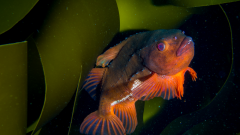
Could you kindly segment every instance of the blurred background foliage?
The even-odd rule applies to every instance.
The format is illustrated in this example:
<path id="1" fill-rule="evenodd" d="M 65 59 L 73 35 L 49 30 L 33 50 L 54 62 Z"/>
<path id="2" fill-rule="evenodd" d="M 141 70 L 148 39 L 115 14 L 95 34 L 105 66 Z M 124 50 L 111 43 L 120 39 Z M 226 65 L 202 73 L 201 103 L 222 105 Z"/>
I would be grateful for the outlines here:
<path id="1" fill-rule="evenodd" d="M 136 104 L 138 115 L 138 125 L 136 131 L 132 134 L 191 134 L 200 133 L 205 134 L 210 132 L 215 133 L 224 133 L 213 129 L 221 128 L 228 133 L 240 132 L 234 125 L 239 125 L 239 121 L 234 120 L 239 112 L 235 111 L 237 97 L 233 94 L 238 87 L 234 82 L 234 78 L 239 71 L 239 68 L 231 72 L 232 56 L 231 35 L 227 18 L 218 4 L 223 4 L 224 9 L 230 10 L 228 14 L 233 21 L 232 25 L 236 26 L 240 12 L 232 12 L 231 6 L 236 8 L 239 2 L 231 3 L 238 0 L 205 0 L 201 1 L 195 0 L 127 0 L 104 0 L 100 1 L 94 0 L 87 1 L 81 0 L 55 0 L 49 1 L 45 0 L 37 1 L 21 0 L 0 1 L 0 53 L 1 57 L 0 78 L 1 103 L 0 108 L 0 134 L 18 135 L 27 134 L 79 134 L 79 127 L 85 116 L 97 109 L 98 105 L 86 92 L 80 90 L 81 85 L 89 71 L 94 65 L 96 57 L 104 50 L 137 32 L 149 30 L 178 28 L 183 30 L 194 39 L 196 54 L 191 66 L 197 71 L 199 79 L 195 82 L 190 82 L 190 77 L 186 74 L 185 93 L 183 100 L 174 99 L 169 101 L 158 98 L 145 102 L 139 101 Z M 230 115 L 222 110 L 231 110 Z"/>
<path id="2" fill-rule="evenodd" d="M 22 1 L 16 0 L 11 0 L 7 1 L 1 1 L 0 4 L 0 34 L 1 34 L 12 28 L 13 26 L 26 16 L 35 5 L 38 1 L 39 0 L 20 0 Z"/>
<path id="3" fill-rule="evenodd" d="M 24 42 L 14 43 L 10 45 L 1 45 L 0 48 L 0 59 L 1 63 L 0 70 L 0 92 L 1 90 L 0 99 L 0 116 L 1 114 L 0 121 L 1 121 L 0 132 L 2 134 L 26 134 L 27 122 L 27 66 L 27 43 L 25 40 Z M 16 126 L 15 130 L 12 129 Z"/>

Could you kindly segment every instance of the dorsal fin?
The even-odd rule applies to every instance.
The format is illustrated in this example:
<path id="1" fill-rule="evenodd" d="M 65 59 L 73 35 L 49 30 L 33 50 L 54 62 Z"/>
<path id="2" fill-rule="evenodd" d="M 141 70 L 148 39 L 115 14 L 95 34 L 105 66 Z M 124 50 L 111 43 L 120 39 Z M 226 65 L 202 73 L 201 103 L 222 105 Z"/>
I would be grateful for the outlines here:
<path id="1" fill-rule="evenodd" d="M 96 64 L 98 66 L 104 67 L 108 65 L 110 62 L 110 61 L 114 59 L 125 44 L 126 44 L 127 40 L 125 40 L 123 41 L 117 45 L 109 49 L 102 54 L 98 56 Z"/>
<path id="2" fill-rule="evenodd" d="M 98 85 L 101 81 L 104 73 L 106 69 L 107 68 L 93 68 L 88 75 L 84 82 L 83 87 L 90 95 L 95 101 L 96 99 L 96 89 Z"/>
<path id="3" fill-rule="evenodd" d="M 177 97 L 177 98 L 181 99 L 182 96 L 183 98 L 184 91 L 183 87 L 184 81 L 184 75 L 186 71 L 189 71 L 193 81 L 195 81 L 197 77 L 196 73 L 192 68 L 188 67 L 187 68 L 181 71 L 175 75 L 170 76 L 158 75 L 155 73 L 153 73 L 153 75 L 151 77 L 144 81 L 141 81 L 141 79 L 138 79 L 134 81 L 132 92 L 132 96 L 141 100 L 147 100 L 151 99 L 155 97 L 159 97 L 160 96 L 165 99 L 169 99 Z"/>

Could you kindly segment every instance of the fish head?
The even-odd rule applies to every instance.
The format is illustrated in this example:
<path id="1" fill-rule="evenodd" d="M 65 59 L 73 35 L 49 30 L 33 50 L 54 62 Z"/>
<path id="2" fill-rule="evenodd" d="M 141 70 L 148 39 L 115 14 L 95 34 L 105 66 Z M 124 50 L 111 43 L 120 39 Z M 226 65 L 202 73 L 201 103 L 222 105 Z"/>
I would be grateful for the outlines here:
<path id="1" fill-rule="evenodd" d="M 194 43 L 191 37 L 185 35 L 183 31 L 176 29 L 173 29 L 169 30 L 157 30 L 152 33 L 152 35 L 148 42 L 147 41 L 148 46 L 142 50 L 141 55 L 143 59 L 144 63 L 145 66 L 154 72 L 155 72 L 160 75 L 174 75 L 180 71 L 188 67 L 194 55 Z"/>

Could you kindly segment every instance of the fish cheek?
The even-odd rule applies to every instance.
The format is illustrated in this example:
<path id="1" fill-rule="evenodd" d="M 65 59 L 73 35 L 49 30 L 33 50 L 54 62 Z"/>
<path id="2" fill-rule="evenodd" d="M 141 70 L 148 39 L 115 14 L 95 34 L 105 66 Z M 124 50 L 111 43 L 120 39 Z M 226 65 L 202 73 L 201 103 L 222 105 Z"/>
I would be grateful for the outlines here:
<path id="1" fill-rule="evenodd" d="M 175 74 L 189 66 L 190 63 L 193 58 L 194 54 L 194 50 L 192 50 L 188 52 L 179 57 L 176 57 L 176 60 L 175 58 L 173 63 L 175 64 L 172 66 L 172 69 L 170 73 L 170 75 Z"/>
<path id="2" fill-rule="evenodd" d="M 152 50 L 147 53 L 149 54 L 144 56 L 146 56 L 144 59 L 144 63 L 147 68 L 154 72 L 159 73 L 157 74 L 162 74 L 164 68 L 164 64 L 162 63 L 165 63 L 166 57 L 166 56 L 162 54 L 155 50 Z"/>
<path id="3" fill-rule="evenodd" d="M 153 47 L 150 49 L 147 50 L 149 51 L 144 51 L 143 55 L 144 65 L 149 69 L 152 71 L 157 73 L 161 75 L 165 75 L 169 74 L 171 69 L 174 64 L 173 62 L 174 56 L 175 53 L 169 52 L 171 50 L 167 50 L 163 52 L 159 52 L 158 50 Z"/>
<path id="4" fill-rule="evenodd" d="M 144 49 L 140 52 L 140 54 L 143 60 L 143 65 L 149 69 L 154 72 L 156 72 L 156 68 L 157 69 L 155 62 L 156 64 L 156 58 L 153 57 L 156 55 L 156 51 L 155 53 L 154 48 L 150 47 L 148 47 Z"/>
<path id="5" fill-rule="evenodd" d="M 168 54 L 169 55 L 162 55 L 160 59 L 158 59 L 158 64 L 159 62 L 158 67 L 160 68 L 157 68 L 162 70 L 158 70 L 157 73 L 163 75 L 168 75 L 172 73 L 172 71 L 177 64 L 175 63 L 178 61 L 174 61 L 177 59 L 173 56 Z"/>

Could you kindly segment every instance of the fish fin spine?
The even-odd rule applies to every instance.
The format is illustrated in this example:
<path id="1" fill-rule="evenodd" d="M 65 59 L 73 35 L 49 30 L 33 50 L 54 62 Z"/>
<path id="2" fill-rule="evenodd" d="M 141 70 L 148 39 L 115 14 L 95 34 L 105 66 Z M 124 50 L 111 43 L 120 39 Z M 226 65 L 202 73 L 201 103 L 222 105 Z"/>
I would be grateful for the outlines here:
<path id="1" fill-rule="evenodd" d="M 196 81 L 197 78 L 197 74 L 192 68 L 188 67 L 187 70 L 190 74 L 192 78 L 193 81 Z"/>
<path id="2" fill-rule="evenodd" d="M 155 73 L 149 78 L 143 82 L 137 87 L 133 90 L 133 97 L 137 98 L 144 101 L 147 100 L 152 99 L 152 98 L 161 96 L 163 98 L 168 100 L 176 97 L 180 99 L 183 97 L 184 91 L 184 86 L 183 88 L 184 80 L 184 75 L 186 71 L 189 71 L 192 77 L 192 80 L 196 80 L 197 76 L 196 77 L 196 72 L 191 68 L 187 67 L 187 68 L 174 75 L 170 76 L 158 75 Z"/>
<path id="3" fill-rule="evenodd" d="M 109 49 L 102 54 L 97 57 L 96 65 L 99 66 L 106 67 L 110 62 L 112 60 L 115 58 L 123 46 L 125 45 L 126 41 L 124 41 L 119 44 Z"/>
<path id="4" fill-rule="evenodd" d="M 135 107 L 135 101 L 130 102 L 126 101 L 127 102 L 124 102 L 114 105 L 114 112 L 122 122 L 127 134 L 129 134 L 133 133 L 137 125 L 137 115 Z"/>
<path id="5" fill-rule="evenodd" d="M 83 84 L 83 89 L 85 89 L 90 95 L 95 101 L 96 99 L 96 89 L 98 85 L 101 81 L 104 73 L 106 69 L 104 68 L 93 68 L 88 75 Z"/>
<path id="6" fill-rule="evenodd" d="M 97 110 L 87 116 L 82 123 L 80 127 L 80 133 L 86 134 L 97 135 L 106 135 L 104 134 L 113 135 L 123 135 L 125 134 L 125 130 L 122 123 L 119 118 L 115 115 L 114 114 L 105 116 L 100 115 Z"/>

